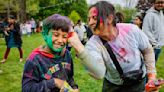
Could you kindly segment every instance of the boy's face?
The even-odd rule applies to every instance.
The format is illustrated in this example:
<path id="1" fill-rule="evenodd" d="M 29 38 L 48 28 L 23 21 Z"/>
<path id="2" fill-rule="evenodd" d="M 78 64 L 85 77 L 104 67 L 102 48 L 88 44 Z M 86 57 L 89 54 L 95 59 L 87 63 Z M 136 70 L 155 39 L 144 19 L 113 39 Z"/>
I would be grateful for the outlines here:
<path id="1" fill-rule="evenodd" d="M 55 49 L 59 49 L 64 48 L 67 42 L 67 40 L 68 32 L 64 32 L 60 29 L 58 30 L 53 30 L 49 31 L 52 32 L 52 40 L 53 48 Z"/>

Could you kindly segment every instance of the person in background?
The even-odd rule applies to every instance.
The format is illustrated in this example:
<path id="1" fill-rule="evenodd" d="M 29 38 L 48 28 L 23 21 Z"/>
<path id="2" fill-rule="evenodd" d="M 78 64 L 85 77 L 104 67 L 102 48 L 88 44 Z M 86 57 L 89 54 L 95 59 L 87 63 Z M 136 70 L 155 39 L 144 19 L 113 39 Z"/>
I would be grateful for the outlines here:
<path id="1" fill-rule="evenodd" d="M 142 29 L 143 19 L 142 15 L 136 15 L 133 21 L 133 24 L 137 25 L 140 29 Z"/>
<path id="2" fill-rule="evenodd" d="M 55 14 L 51 16 L 50 16 L 44 20 L 43 21 L 43 32 L 42 30 L 43 37 L 46 43 L 46 45 L 42 46 L 39 47 L 34 50 L 27 59 L 25 64 L 24 69 L 22 80 L 22 92 L 66 92 L 61 90 L 67 90 L 67 92 L 79 92 L 78 86 L 77 85 L 74 81 L 74 79 L 73 74 L 74 76 L 73 60 L 69 51 L 66 49 L 68 33 L 69 32 L 71 31 L 71 23 L 69 19 L 67 17 L 59 15 L 60 14 Z"/>
<path id="3" fill-rule="evenodd" d="M 27 36 L 30 37 L 32 32 L 31 27 L 30 21 L 26 21 L 25 27 L 26 27 L 27 32 Z"/>
<path id="4" fill-rule="evenodd" d="M 123 23 L 124 21 L 124 15 L 120 12 L 116 12 L 116 22 L 119 23 Z"/>
<path id="5" fill-rule="evenodd" d="M 25 22 L 20 24 L 20 28 L 21 34 L 22 36 L 27 34 L 26 23 Z"/>
<path id="6" fill-rule="evenodd" d="M 84 48 L 84 46 L 79 39 L 77 33 L 73 32 L 71 38 L 70 36 L 68 40 L 77 53 L 79 58 L 81 59 L 82 64 L 86 67 L 89 72 L 89 74 L 93 77 L 97 79 L 104 79 L 103 85 L 102 92 L 143 92 L 145 88 L 145 83 L 146 79 L 145 77 L 146 73 L 148 76 L 148 84 L 153 81 L 156 80 L 156 74 L 155 61 L 153 49 L 149 42 L 148 38 L 147 37 L 136 25 L 132 24 L 120 23 L 116 23 L 115 9 L 114 6 L 106 1 L 98 1 L 97 3 L 93 5 L 89 8 L 88 21 L 89 26 L 92 28 L 94 34 L 89 40 L 86 44 Z M 135 79 L 129 79 L 129 81 L 127 81 L 125 76 L 129 76 L 130 75 L 136 75 Z M 158 90 L 160 86 L 156 86 L 149 89 L 152 90 Z M 113 53 L 112 55 L 108 52 L 106 45 L 110 48 Z M 115 63 L 116 63 L 118 62 L 120 67 L 122 70 L 122 72 L 118 70 L 118 68 Z M 141 72 L 135 72 L 137 71 L 143 71 Z M 128 78 L 134 78 L 132 76 Z M 115 56 L 115 59 L 112 58 Z M 140 58 L 143 56 L 143 59 Z"/>
<path id="7" fill-rule="evenodd" d="M 42 26 L 43 24 L 41 20 L 39 19 L 38 18 L 36 25 L 36 32 L 39 33 L 42 31 Z"/>
<path id="8" fill-rule="evenodd" d="M 35 18 L 31 18 L 30 22 L 31 26 L 32 33 L 35 33 L 36 27 L 36 23 L 34 19 Z"/>
<path id="9" fill-rule="evenodd" d="M 85 44 L 87 39 L 87 35 L 86 30 L 83 24 L 82 23 L 81 19 L 80 18 L 77 22 L 76 26 L 74 27 L 74 31 L 77 32 L 78 35 L 80 40 L 83 44 Z"/>
<path id="10" fill-rule="evenodd" d="M 161 52 L 162 48 L 164 45 L 164 15 L 162 11 L 163 8 L 164 10 L 164 0 L 153 0 L 154 2 L 153 1 L 153 6 L 147 11 L 143 21 L 143 28 L 142 26 L 143 31 L 148 37 L 150 42 L 154 49 L 155 55 L 155 59 L 157 63 L 158 59 L 158 58 Z"/>
<path id="11" fill-rule="evenodd" d="M 22 48 L 22 42 L 20 29 L 20 25 L 16 22 L 16 18 L 12 15 L 10 15 L 8 19 L 8 22 L 5 26 L 4 32 L 5 31 L 6 32 L 5 36 L 6 46 L 7 46 L 4 56 L 3 60 L 0 62 L 2 63 L 6 62 L 8 56 L 11 48 L 16 47 L 18 48 L 20 55 L 20 62 L 24 61 L 23 60 L 23 52 L 21 46 Z"/>

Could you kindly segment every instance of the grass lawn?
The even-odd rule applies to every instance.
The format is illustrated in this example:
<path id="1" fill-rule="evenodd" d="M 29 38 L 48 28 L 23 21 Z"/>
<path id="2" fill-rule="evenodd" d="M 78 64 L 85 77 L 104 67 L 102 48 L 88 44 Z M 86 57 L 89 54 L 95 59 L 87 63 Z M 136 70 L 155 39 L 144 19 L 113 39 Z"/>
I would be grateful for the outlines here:
<path id="1" fill-rule="evenodd" d="M 6 63 L 2 64 L 0 64 L 0 70 L 3 70 L 3 72 L 4 73 L 0 74 L 0 92 L 21 92 L 21 81 L 22 73 L 24 65 L 25 62 L 19 63 L 19 53 L 17 49 L 18 48 L 12 48 L 8 57 L 8 59 Z M 102 84 L 102 80 L 96 80 L 90 77 L 87 73 L 87 72 L 80 62 L 78 58 L 75 57 L 74 49 L 73 51 L 72 49 L 72 54 L 74 61 L 74 68 L 75 80 L 79 86 L 81 92 L 101 92 Z M 39 45 L 44 44 L 43 38 L 42 38 L 41 34 L 35 34 L 30 37 L 24 36 L 23 37 L 23 43 L 24 61 L 26 61 L 25 60 L 34 48 L 38 47 Z M 158 77 L 160 78 L 164 78 L 164 71 L 162 67 L 164 67 L 163 64 L 164 66 L 164 50 L 161 55 L 157 65 Z M 4 39 L 1 39 L 0 37 L 0 60 L 2 60 L 6 47 Z M 164 92 L 164 87 L 162 87 L 160 91 L 160 92 Z"/>

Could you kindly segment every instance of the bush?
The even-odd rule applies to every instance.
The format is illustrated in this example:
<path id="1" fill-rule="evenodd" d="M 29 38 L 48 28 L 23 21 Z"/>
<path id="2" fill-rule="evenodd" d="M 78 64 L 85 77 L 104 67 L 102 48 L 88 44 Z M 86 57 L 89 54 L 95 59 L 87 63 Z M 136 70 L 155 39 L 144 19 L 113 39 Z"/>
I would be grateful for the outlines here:
<path id="1" fill-rule="evenodd" d="M 80 16 L 74 9 L 69 16 L 70 19 L 75 23 L 80 19 L 82 18 Z"/>
<path id="2" fill-rule="evenodd" d="M 117 12 L 121 12 L 124 16 L 124 22 L 128 22 L 127 23 L 131 22 L 131 21 L 133 17 L 137 12 L 138 11 L 134 8 L 123 8 L 119 6 L 116 6 L 116 8 Z"/>

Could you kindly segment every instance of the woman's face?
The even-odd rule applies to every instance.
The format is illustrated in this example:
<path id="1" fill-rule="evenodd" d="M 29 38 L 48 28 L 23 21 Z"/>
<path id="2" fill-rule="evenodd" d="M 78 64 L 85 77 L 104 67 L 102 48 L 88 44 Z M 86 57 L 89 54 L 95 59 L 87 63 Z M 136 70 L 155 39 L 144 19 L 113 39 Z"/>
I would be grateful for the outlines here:
<path id="1" fill-rule="evenodd" d="M 65 47 L 65 46 L 67 42 L 67 40 L 68 32 L 65 32 L 60 29 L 58 30 L 53 30 L 49 31 L 52 32 L 52 38 L 53 48 L 58 49 Z"/>
<path id="2" fill-rule="evenodd" d="M 96 29 L 97 21 L 98 11 L 96 7 L 92 7 L 89 11 L 88 18 L 88 23 L 94 34 L 98 34 L 99 32 L 100 31 Z"/>
<path id="3" fill-rule="evenodd" d="M 132 22 L 135 24 L 139 26 L 140 26 L 142 22 L 139 18 L 140 17 L 135 17 L 134 21 Z"/>
<path id="4" fill-rule="evenodd" d="M 104 19 L 105 22 L 102 21 L 104 20 L 100 18 L 100 23 L 97 28 L 96 28 L 98 20 L 97 18 L 98 14 L 98 11 L 96 7 L 92 7 L 89 11 L 88 18 L 88 23 L 92 30 L 94 35 L 97 35 L 102 36 L 106 35 L 106 32 L 109 32 L 111 30 L 110 26 L 112 25 L 113 27 L 113 24 L 112 24 L 114 17 L 113 19 L 113 15 L 109 15 L 107 19 L 105 21 Z"/>

